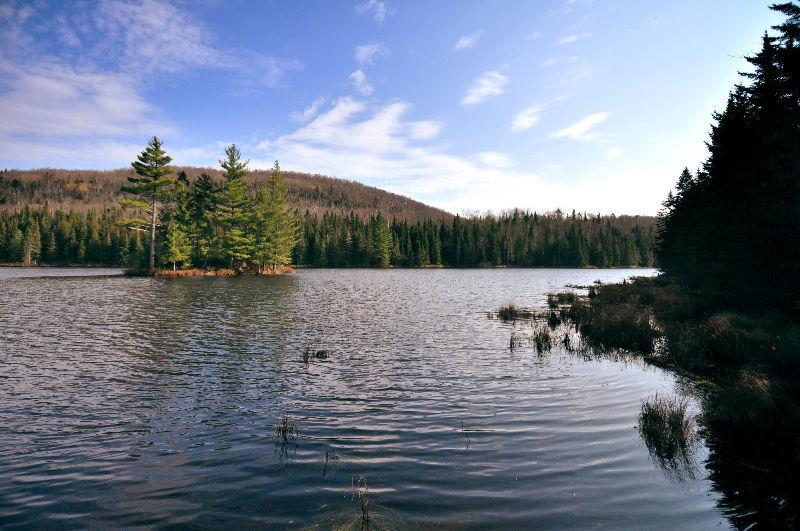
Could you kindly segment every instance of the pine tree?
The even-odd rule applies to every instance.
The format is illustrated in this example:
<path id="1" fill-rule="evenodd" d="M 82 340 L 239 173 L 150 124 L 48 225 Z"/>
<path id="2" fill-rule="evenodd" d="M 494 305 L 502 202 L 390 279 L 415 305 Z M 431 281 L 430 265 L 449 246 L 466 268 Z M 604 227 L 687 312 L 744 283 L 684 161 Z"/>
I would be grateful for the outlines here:
<path id="1" fill-rule="evenodd" d="M 256 260 L 259 271 L 267 266 L 274 271 L 279 266 L 290 264 L 293 250 L 298 241 L 298 224 L 294 214 L 288 207 L 287 192 L 286 184 L 281 174 L 279 165 L 276 160 L 267 184 L 259 189 L 256 205 Z"/>
<path id="2" fill-rule="evenodd" d="M 149 215 L 149 219 L 139 218 L 128 219 L 122 223 L 135 230 L 150 232 L 149 258 L 149 269 L 155 268 L 156 247 L 156 231 L 158 224 L 160 206 L 164 189 L 175 181 L 170 175 L 175 171 L 169 164 L 172 160 L 163 149 L 161 140 L 153 136 L 145 149 L 131 165 L 139 177 L 128 177 L 130 186 L 122 187 L 122 191 L 142 197 L 138 200 L 126 200 L 120 201 L 121 206 L 133 207 L 144 211 Z"/>
<path id="3" fill-rule="evenodd" d="M 213 220 L 217 225 L 213 244 L 214 254 L 233 269 L 241 269 L 249 265 L 252 261 L 255 248 L 255 239 L 252 233 L 253 210 L 252 201 L 247 191 L 247 185 L 244 178 L 248 171 L 248 162 L 241 160 L 240 151 L 234 144 L 225 149 L 226 159 L 220 160 L 220 165 L 226 170 L 224 183 L 219 197 L 219 201 Z"/>
<path id="4" fill-rule="evenodd" d="M 31 265 L 37 261 L 41 253 L 41 237 L 37 223 L 29 221 L 28 225 L 24 233 L 22 255 L 22 260 L 25 265 Z"/>
<path id="5" fill-rule="evenodd" d="M 197 264 L 208 265 L 210 251 L 214 238 L 214 222 L 218 200 L 219 191 L 211 176 L 204 171 L 192 185 L 191 190 L 190 207 L 191 229 L 190 236 L 193 247 L 193 257 Z"/>
<path id="6" fill-rule="evenodd" d="M 182 225 L 177 221 L 173 219 L 168 223 L 167 227 L 164 254 L 164 260 L 172 263 L 173 270 L 177 269 L 177 264 L 189 261 L 191 257 L 192 247 L 191 242 Z"/>

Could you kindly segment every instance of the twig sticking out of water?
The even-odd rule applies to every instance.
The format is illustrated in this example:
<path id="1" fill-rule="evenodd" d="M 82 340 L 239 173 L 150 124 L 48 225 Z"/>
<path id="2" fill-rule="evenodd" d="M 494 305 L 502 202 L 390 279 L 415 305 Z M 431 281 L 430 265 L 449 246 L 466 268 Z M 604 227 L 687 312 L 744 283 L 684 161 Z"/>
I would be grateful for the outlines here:
<path id="1" fill-rule="evenodd" d="M 340 459 L 336 452 L 334 448 L 330 448 L 325 450 L 324 461 L 323 478 L 325 477 L 329 469 L 335 471 L 337 465 Z"/>
<path id="2" fill-rule="evenodd" d="M 465 429 L 465 425 L 463 419 L 461 422 L 461 430 L 462 434 L 466 439 L 466 446 L 465 450 L 468 451 L 471 443 L 471 440 L 469 436 L 467 431 Z"/>

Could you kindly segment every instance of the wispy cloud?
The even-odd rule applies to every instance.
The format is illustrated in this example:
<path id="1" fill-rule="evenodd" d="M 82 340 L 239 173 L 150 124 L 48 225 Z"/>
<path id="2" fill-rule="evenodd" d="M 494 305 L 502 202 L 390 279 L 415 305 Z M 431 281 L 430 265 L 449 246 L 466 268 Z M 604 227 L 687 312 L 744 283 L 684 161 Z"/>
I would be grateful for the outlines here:
<path id="1" fill-rule="evenodd" d="M 28 134 L 52 137 L 62 135 L 78 135 L 118 136 L 154 132 L 164 133 L 172 129 L 150 118 L 155 109 L 145 101 L 137 91 L 131 79 L 123 75 L 88 72 L 77 72 L 68 66 L 50 63 L 36 66 L 17 67 L 8 63 L 0 63 L 0 71 L 5 89 L 0 98 L 0 114 L 3 118 L 2 134 Z"/>
<path id="2" fill-rule="evenodd" d="M 386 2 L 382 0 L 367 0 L 356 5 L 356 12 L 362 14 L 369 13 L 378 24 L 382 24 L 388 15 L 390 13 Z"/>
<path id="3" fill-rule="evenodd" d="M 356 61 L 360 64 L 372 64 L 376 58 L 385 56 L 388 52 L 388 50 L 384 43 L 380 42 L 375 42 L 356 46 L 354 56 Z"/>
<path id="4" fill-rule="evenodd" d="M 496 71 L 488 71 L 474 81 L 472 85 L 468 90 L 467 93 L 461 101 L 463 105 L 473 105 L 481 102 L 488 98 L 502 94 L 510 80 L 504 75 Z"/>
<path id="5" fill-rule="evenodd" d="M 623 152 L 622 151 L 619 147 L 611 147 L 613 148 L 609 148 L 606 152 L 606 158 L 609 160 L 616 160 L 620 158 L 621 158 Z"/>
<path id="6" fill-rule="evenodd" d="M 516 115 L 512 121 L 511 130 L 516 132 L 526 130 L 537 124 L 541 118 L 541 113 L 543 109 L 543 105 L 536 105 L 525 109 Z"/>
<path id="7" fill-rule="evenodd" d="M 483 33 L 482 30 L 473 33 L 461 36 L 456 43 L 454 47 L 454 51 L 457 51 L 474 47 L 478 42 Z"/>
<path id="8" fill-rule="evenodd" d="M 362 70 L 358 69 L 350 74 L 349 78 L 354 88 L 361 94 L 367 96 L 372 94 L 374 89 L 372 85 L 367 82 L 366 76 Z"/>
<path id="9" fill-rule="evenodd" d="M 32 155 L 18 156 L 6 150 L 13 146 L 35 146 L 36 155 L 65 153 L 64 161 L 82 160 L 77 155 L 85 154 L 93 167 L 129 150 L 131 139 L 153 134 L 167 135 L 175 131 L 174 125 L 159 117 L 160 111 L 145 98 L 148 85 L 161 76 L 175 77 L 201 70 L 217 70 L 225 73 L 233 90 L 260 90 L 281 85 L 287 71 L 303 67 L 298 61 L 242 50 L 231 50 L 216 46 L 214 33 L 179 4 L 166 0 L 103 0 L 93 5 L 79 3 L 64 9 L 54 6 L 55 13 L 39 13 L 32 7 L 13 4 L 0 5 L 0 23 L 5 28 L 0 34 L 0 114 L 3 124 L 0 134 L 0 160 L 33 160 Z M 38 38 L 44 31 L 53 36 L 51 41 Z"/>
<path id="10" fill-rule="evenodd" d="M 571 34 L 558 39 L 555 43 L 560 46 L 577 42 L 577 41 L 591 37 L 594 34 L 590 33 L 580 33 L 576 34 Z"/>
<path id="11" fill-rule="evenodd" d="M 551 138 L 567 138 L 589 140 L 596 138 L 596 134 L 591 132 L 592 128 L 606 120 L 611 114 L 607 112 L 600 112 L 588 116 L 570 126 L 551 134 Z"/>
<path id="12" fill-rule="evenodd" d="M 412 197 L 455 212 L 467 209 L 497 210 L 514 206 L 546 210 L 558 207 L 596 212 L 642 213 L 642 204 L 658 205 L 671 181 L 669 171 L 656 175 L 645 169 L 633 168 L 576 186 L 573 182 L 563 182 L 558 178 L 563 168 L 549 179 L 530 169 L 517 169 L 523 164 L 501 151 L 484 151 L 455 155 L 435 139 L 440 127 L 436 122 L 412 122 L 405 120 L 412 108 L 408 103 L 399 101 L 377 106 L 351 98 L 341 98 L 328 110 L 295 131 L 262 142 L 256 151 L 262 155 L 251 158 L 253 167 L 269 167 L 276 158 L 284 168 L 354 179 Z M 631 190 L 629 202 L 620 201 L 619 189 Z M 655 175 L 654 179 L 643 179 L 642 175 Z"/>
<path id="13" fill-rule="evenodd" d="M 325 97 L 319 97 L 301 112 L 294 111 L 290 116 L 295 122 L 305 123 L 317 116 L 322 106 L 325 102 Z"/>

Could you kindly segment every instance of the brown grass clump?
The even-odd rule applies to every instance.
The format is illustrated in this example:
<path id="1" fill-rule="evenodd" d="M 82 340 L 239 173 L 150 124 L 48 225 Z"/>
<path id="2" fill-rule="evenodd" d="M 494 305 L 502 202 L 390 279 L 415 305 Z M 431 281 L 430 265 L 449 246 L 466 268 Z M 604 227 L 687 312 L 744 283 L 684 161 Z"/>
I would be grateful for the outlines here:
<path id="1" fill-rule="evenodd" d="M 656 395 L 652 398 L 642 403 L 639 419 L 639 431 L 648 449 L 654 457 L 661 461 L 672 462 L 688 458 L 690 448 L 695 435 L 694 419 L 688 412 L 688 402 L 685 398 L 677 397 L 660 397 Z"/>
<path id="2" fill-rule="evenodd" d="M 536 317 L 535 312 L 515 306 L 514 304 L 509 304 L 500 308 L 497 313 L 497 317 L 502 321 L 515 321 L 519 319 L 531 319 Z"/>
<path id="3" fill-rule="evenodd" d="M 540 353 L 552 349 L 553 340 L 551 332 L 547 326 L 539 326 L 534 332 L 531 339 L 538 353 Z"/>
<path id="4" fill-rule="evenodd" d="M 768 376 L 746 369 L 738 372 L 729 384 L 725 385 L 712 397 L 712 401 L 707 408 L 707 414 L 710 420 L 729 425 L 757 426 L 769 423 L 772 418 L 775 407 L 775 391 Z"/>

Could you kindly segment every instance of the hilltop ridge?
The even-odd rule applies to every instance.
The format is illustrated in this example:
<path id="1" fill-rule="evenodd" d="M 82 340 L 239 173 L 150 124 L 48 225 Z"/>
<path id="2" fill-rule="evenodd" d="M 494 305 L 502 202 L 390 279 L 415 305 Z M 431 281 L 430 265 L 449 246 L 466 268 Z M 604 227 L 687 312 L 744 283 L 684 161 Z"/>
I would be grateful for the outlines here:
<path id="1" fill-rule="evenodd" d="M 46 203 L 49 207 L 82 212 L 92 209 L 103 210 L 116 207 L 123 195 L 120 190 L 133 170 L 126 169 L 108 170 L 75 170 L 44 168 L 28 170 L 0 170 L 0 210 L 14 210 L 24 206 L 41 207 Z M 288 197 L 290 205 L 301 210 L 321 214 L 327 211 L 342 214 L 354 213 L 363 217 L 379 212 L 387 217 L 412 222 L 428 219 L 438 220 L 452 218 L 450 213 L 404 196 L 353 181 L 321 175 L 289 171 L 283 171 L 283 175 L 288 185 Z M 191 181 L 204 172 L 221 181 L 223 172 L 212 168 L 190 167 L 176 167 L 176 171 L 185 171 Z M 258 183 L 266 181 L 269 170 L 252 170 L 247 177 L 248 182 Z"/>

